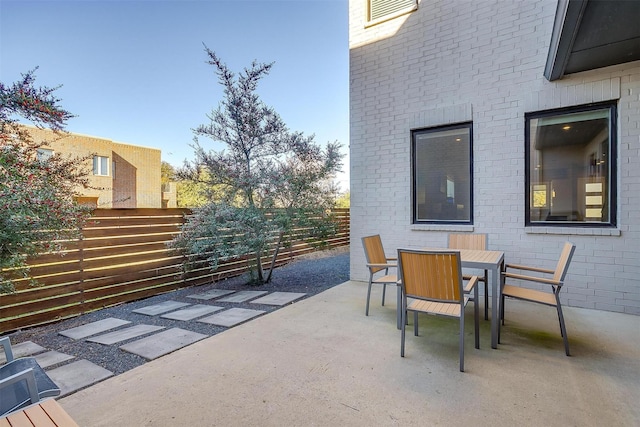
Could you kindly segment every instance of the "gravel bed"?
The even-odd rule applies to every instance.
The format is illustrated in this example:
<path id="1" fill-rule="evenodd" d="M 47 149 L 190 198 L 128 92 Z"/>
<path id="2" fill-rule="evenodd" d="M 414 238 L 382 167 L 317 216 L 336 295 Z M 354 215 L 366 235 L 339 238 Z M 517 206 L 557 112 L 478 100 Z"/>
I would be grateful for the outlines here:
<path id="1" fill-rule="evenodd" d="M 274 270 L 271 282 L 260 286 L 246 285 L 247 277 L 241 276 L 195 287 L 185 288 L 144 299 L 104 309 L 52 324 L 20 330 L 9 334 L 13 345 L 26 341 L 31 341 L 49 350 L 53 350 L 73 356 L 77 359 L 86 359 L 118 375 L 143 364 L 148 361 L 139 356 L 120 350 L 119 346 L 142 337 L 140 337 L 110 345 L 104 345 L 83 340 L 75 340 L 59 335 L 59 331 L 68 329 L 111 317 L 130 321 L 134 324 L 145 324 L 162 326 L 168 329 L 176 327 L 211 336 L 229 329 L 195 321 L 180 321 L 133 313 L 136 309 L 169 300 L 184 302 L 192 304 L 207 304 L 225 307 L 249 308 L 269 312 L 282 308 L 278 306 L 244 303 L 227 303 L 211 300 L 207 302 L 186 297 L 196 293 L 202 293 L 212 289 L 249 290 L 292 292 L 306 293 L 304 299 L 349 280 L 349 256 L 348 247 L 313 253 L 295 260 Z"/>

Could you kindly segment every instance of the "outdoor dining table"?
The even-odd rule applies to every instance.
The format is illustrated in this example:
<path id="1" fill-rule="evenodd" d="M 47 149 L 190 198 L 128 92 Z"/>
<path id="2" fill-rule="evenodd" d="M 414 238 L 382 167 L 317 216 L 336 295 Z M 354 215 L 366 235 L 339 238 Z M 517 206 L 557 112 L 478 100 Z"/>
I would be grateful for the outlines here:
<path id="1" fill-rule="evenodd" d="M 491 316 L 491 347 L 496 350 L 498 341 L 498 334 L 500 323 L 499 308 L 500 300 L 499 295 L 501 287 L 500 284 L 500 279 L 504 264 L 504 252 L 491 250 L 481 250 L 459 249 L 461 261 L 462 268 L 468 268 L 488 270 L 490 273 L 492 293 Z M 400 330 L 402 320 L 401 305 L 401 289 L 398 285 L 397 294 L 397 326 Z M 421 248 L 425 250 L 452 250 L 444 248 Z"/>

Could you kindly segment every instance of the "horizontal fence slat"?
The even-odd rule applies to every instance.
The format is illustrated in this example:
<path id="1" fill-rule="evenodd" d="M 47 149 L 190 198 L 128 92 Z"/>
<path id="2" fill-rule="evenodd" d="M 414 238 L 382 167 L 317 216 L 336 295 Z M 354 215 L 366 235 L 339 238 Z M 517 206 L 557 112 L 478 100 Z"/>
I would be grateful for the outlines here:
<path id="1" fill-rule="evenodd" d="M 103 308 L 144 298 L 185 287 L 200 285 L 242 275 L 247 272 L 248 264 L 247 257 L 221 261 L 216 270 L 211 270 L 203 254 L 200 259 L 190 258 L 188 271 L 183 270 L 184 257 L 172 252 L 166 244 L 179 234 L 186 217 L 192 213 L 189 209 L 96 209 L 83 232 L 82 240 L 62 242 L 66 255 L 46 254 L 28 260 L 31 275 L 39 284 L 33 287 L 28 279 L 16 280 L 14 293 L 0 294 L 0 333 L 62 320 Z M 335 209 L 333 215 L 338 227 L 337 232 L 324 240 L 323 245 L 313 245 L 299 239 L 306 229 L 294 230 L 290 236 L 294 241 L 290 246 L 281 248 L 275 263 L 276 268 L 298 257 L 320 249 L 335 248 L 349 244 L 349 209 Z M 267 255 L 263 260 L 263 268 L 269 268 L 271 260 Z"/>
<path id="2" fill-rule="evenodd" d="M 79 271 L 81 268 L 81 261 L 78 259 L 74 260 L 64 261 L 57 263 L 53 264 L 35 265 L 30 267 L 30 276 L 39 280 L 46 280 L 44 276 L 48 276 L 52 275 Z"/>
<path id="3" fill-rule="evenodd" d="M 151 242 L 134 245 L 115 246 L 104 248 L 97 248 L 93 250 L 87 250 L 83 252 L 83 260 L 87 261 L 106 257 L 123 256 L 145 252 L 162 251 L 167 252 L 168 247 L 166 242 Z"/>
<path id="4" fill-rule="evenodd" d="M 120 227 L 116 228 L 92 228 L 83 230 L 84 237 L 88 238 L 126 236 L 132 236 L 149 234 L 178 232 L 180 231 L 180 227 L 176 225 L 151 225 L 147 226 Z"/>
<path id="5" fill-rule="evenodd" d="M 95 218 L 88 221 L 85 226 L 85 229 L 103 228 L 114 228 L 138 226 L 165 225 L 178 225 L 183 223 L 183 218 L 179 216 L 149 217 L 146 216 L 142 217 L 133 217 L 128 219 L 124 225 L 121 217 L 117 217 Z"/>
<path id="6" fill-rule="evenodd" d="M 77 304 L 83 302 L 83 297 L 81 291 L 77 288 L 81 284 L 77 284 L 71 289 L 64 290 L 63 292 L 49 298 L 40 300 L 28 300 L 13 306 L 3 307 L 3 317 L 15 317 L 20 315 L 25 312 L 37 312 L 57 307 Z"/>
<path id="7" fill-rule="evenodd" d="M 122 283 L 132 282 L 138 280 L 142 280 L 152 278 L 160 278 L 160 280 L 165 277 L 170 276 L 181 277 L 181 264 L 177 263 L 167 263 L 167 265 L 149 269 L 131 271 L 131 268 L 122 274 L 112 275 L 108 276 L 104 275 L 100 277 L 92 279 L 87 279 L 83 282 L 85 290 L 89 290 L 106 287 Z"/>
<path id="8" fill-rule="evenodd" d="M 174 286 L 181 287 L 182 285 L 179 280 L 175 280 L 175 276 L 173 280 L 165 280 L 161 282 L 152 279 L 142 280 L 134 282 L 122 283 L 115 284 L 111 286 L 85 291 L 83 295 L 87 301 L 98 300 L 98 299 L 103 300 L 105 304 L 110 305 L 114 303 L 111 299 L 117 300 L 118 296 L 124 294 L 130 294 L 138 292 L 142 290 L 150 289 L 154 288 L 159 289 L 165 286 Z"/>
<path id="9" fill-rule="evenodd" d="M 187 208 L 173 208 L 169 209 L 153 208 L 135 208 L 131 209 L 127 208 L 121 209 L 94 209 L 92 216 L 93 219 L 108 217 L 119 217 L 130 218 L 138 216 L 172 216 L 189 215 L 192 211 Z"/>
<path id="10" fill-rule="evenodd" d="M 87 239 L 83 240 L 82 245 L 84 249 L 102 248 L 114 246 L 120 246 L 146 243 L 170 241 L 181 232 L 177 229 L 173 231 L 162 233 L 158 233 L 129 236 L 108 236 L 99 238 Z"/>
<path id="11" fill-rule="evenodd" d="M 2 304 L 3 316 L 5 316 L 4 310 L 8 306 L 12 306 L 18 304 L 23 304 L 27 302 L 45 299 L 57 296 L 66 293 L 78 291 L 80 282 L 76 282 L 74 283 L 64 283 L 63 285 L 43 286 L 38 286 L 32 287 L 26 290 L 16 292 L 2 295 Z"/>
<path id="12" fill-rule="evenodd" d="M 0 319 L 0 331 L 11 331 L 26 327 L 31 327 L 51 323 L 80 315 L 91 310 L 84 311 L 86 307 L 79 303 L 78 305 L 72 306 L 53 307 L 47 311 L 39 312 L 28 312 L 17 318 L 4 317 Z"/>

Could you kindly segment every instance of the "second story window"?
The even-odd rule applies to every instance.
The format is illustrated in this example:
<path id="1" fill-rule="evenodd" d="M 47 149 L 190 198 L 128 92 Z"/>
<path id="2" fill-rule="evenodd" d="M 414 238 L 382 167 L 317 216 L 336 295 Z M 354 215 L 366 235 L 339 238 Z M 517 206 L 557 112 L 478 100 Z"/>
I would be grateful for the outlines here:
<path id="1" fill-rule="evenodd" d="M 440 223 L 471 224 L 473 220 L 472 203 L 473 186 L 472 167 L 472 123 L 454 125 L 412 131 L 412 197 L 413 223 Z"/>
<path id="2" fill-rule="evenodd" d="M 102 156 L 93 156 L 93 174 L 100 176 L 109 176 L 108 164 L 109 166 L 109 158 Z"/>
<path id="3" fill-rule="evenodd" d="M 367 20 L 370 24 L 394 18 L 417 9 L 418 5 L 417 0 L 368 0 Z"/>

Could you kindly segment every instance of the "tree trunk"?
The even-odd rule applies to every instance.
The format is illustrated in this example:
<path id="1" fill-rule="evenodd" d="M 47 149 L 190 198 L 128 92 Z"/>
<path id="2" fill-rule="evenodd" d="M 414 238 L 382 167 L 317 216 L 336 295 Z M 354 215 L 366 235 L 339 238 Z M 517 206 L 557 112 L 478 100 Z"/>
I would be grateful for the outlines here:
<path id="1" fill-rule="evenodd" d="M 261 256 L 260 253 L 256 253 L 256 259 L 255 257 L 256 264 L 256 268 L 257 278 L 256 283 L 258 284 L 262 284 L 266 283 L 264 279 L 264 274 L 262 266 Z"/>
<path id="2" fill-rule="evenodd" d="M 275 267 L 276 260 L 279 253 L 279 250 L 281 246 L 282 240 L 284 233 L 283 231 L 280 231 L 278 238 L 278 240 L 272 257 L 270 266 L 269 271 L 267 275 L 267 277 L 264 283 L 269 283 L 271 279 L 272 273 Z"/>

